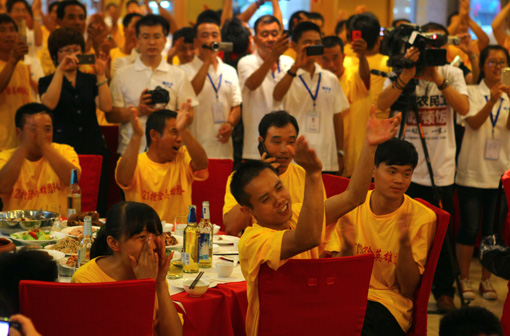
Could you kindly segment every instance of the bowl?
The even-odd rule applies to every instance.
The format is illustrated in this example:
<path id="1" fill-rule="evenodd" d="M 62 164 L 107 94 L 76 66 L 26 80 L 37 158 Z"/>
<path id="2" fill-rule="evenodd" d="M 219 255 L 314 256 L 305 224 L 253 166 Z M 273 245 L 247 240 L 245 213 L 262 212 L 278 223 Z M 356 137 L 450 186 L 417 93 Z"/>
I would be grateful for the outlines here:
<path id="1" fill-rule="evenodd" d="M 215 264 L 216 271 L 219 277 L 229 277 L 232 273 L 234 268 L 234 264 L 233 262 L 221 261 Z"/>
<path id="2" fill-rule="evenodd" d="M 68 260 L 67 256 L 66 258 L 61 259 L 57 262 L 58 264 L 58 272 L 59 278 L 61 277 L 68 278 L 72 277 L 76 270 L 76 268 L 72 266 L 66 264 Z"/>
<path id="3" fill-rule="evenodd" d="M 0 253 L 6 252 L 10 252 L 16 250 L 16 246 L 14 244 L 10 239 L 4 238 L 0 238 Z"/>
<path id="4" fill-rule="evenodd" d="M 215 224 L 213 224 L 213 234 L 216 235 L 219 233 L 221 227 L 219 225 Z"/>
<path id="5" fill-rule="evenodd" d="M 43 226 L 52 226 L 54 220 L 59 214 L 55 212 L 42 211 L 42 216 L 40 210 L 12 210 L 10 211 L 6 211 L 0 212 L 0 233 L 9 234 L 20 231 L 34 229 Z"/>
<path id="6" fill-rule="evenodd" d="M 52 257 L 54 261 L 58 261 L 57 262 L 66 257 L 65 253 L 59 251 L 46 249 L 34 249 L 32 250 L 39 251 L 49 254 Z"/>
<path id="7" fill-rule="evenodd" d="M 194 280 L 195 279 L 188 279 L 183 282 L 183 284 L 184 290 L 187 292 L 190 297 L 200 297 L 204 295 L 207 291 L 208 290 L 209 282 L 204 281 L 201 278 L 193 289 L 188 288 Z"/>

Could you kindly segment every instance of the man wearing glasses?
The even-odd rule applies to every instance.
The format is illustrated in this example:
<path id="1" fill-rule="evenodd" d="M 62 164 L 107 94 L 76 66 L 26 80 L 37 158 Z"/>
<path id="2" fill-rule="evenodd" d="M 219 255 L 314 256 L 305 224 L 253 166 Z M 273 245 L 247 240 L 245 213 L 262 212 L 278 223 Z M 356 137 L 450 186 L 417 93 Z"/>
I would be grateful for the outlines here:
<path id="1" fill-rule="evenodd" d="M 160 54 L 164 48 L 170 27 L 168 21 L 159 15 L 146 15 L 136 23 L 137 48 L 139 52 L 135 62 L 125 67 L 112 78 L 111 89 L 113 101 L 113 111 L 105 114 L 108 122 L 121 123 L 118 153 L 123 154 L 131 138 L 133 132 L 130 122 L 130 106 L 136 107 L 141 124 L 144 130 L 147 117 L 155 111 L 164 108 L 175 111 L 179 110 L 180 106 L 189 99 L 191 99 L 191 106 L 196 106 L 198 102 L 192 87 L 184 72 L 180 69 L 167 63 Z M 145 138 L 141 138 L 139 153 L 143 153 L 147 145 Z M 190 112 L 193 118 L 193 107 Z"/>

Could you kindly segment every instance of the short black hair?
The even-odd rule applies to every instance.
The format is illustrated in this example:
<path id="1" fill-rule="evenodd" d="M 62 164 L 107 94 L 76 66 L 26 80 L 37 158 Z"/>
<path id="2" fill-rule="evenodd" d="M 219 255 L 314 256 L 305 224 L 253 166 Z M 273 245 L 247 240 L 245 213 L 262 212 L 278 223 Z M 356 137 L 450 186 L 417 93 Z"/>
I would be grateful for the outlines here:
<path id="1" fill-rule="evenodd" d="M 6 9 L 8 13 L 11 13 L 13 7 L 15 3 L 22 3 L 25 5 L 27 12 L 31 15 L 29 16 L 33 17 L 33 15 L 31 7 L 26 0 L 7 0 L 6 3 Z"/>
<path id="2" fill-rule="evenodd" d="M 265 140 L 267 133 L 268 129 L 271 127 L 281 128 L 285 126 L 289 123 L 293 125 L 296 130 L 296 134 L 299 134 L 299 127 L 297 121 L 294 116 L 290 115 L 288 112 L 281 110 L 275 111 L 265 114 L 259 123 L 258 129 L 259 131 L 259 135 Z"/>
<path id="3" fill-rule="evenodd" d="M 485 79 L 485 74 L 483 69 L 486 61 L 490 53 L 490 51 L 495 50 L 501 51 L 505 54 L 507 62 L 507 66 L 510 65 L 510 56 L 508 50 L 508 49 L 499 45 L 490 45 L 486 47 L 480 52 L 479 67 L 480 65 L 479 83 L 484 77 Z"/>
<path id="4" fill-rule="evenodd" d="M 150 130 L 155 130 L 161 135 L 163 135 L 164 127 L 165 129 L 166 120 L 173 118 L 177 119 L 177 113 L 174 111 L 166 109 L 162 109 L 152 113 L 147 119 L 146 124 L 146 128 L 145 132 L 147 147 L 151 144 Z"/>
<path id="5" fill-rule="evenodd" d="M 402 166 L 411 165 L 414 170 L 418 162 L 418 154 L 413 144 L 407 141 L 397 138 L 393 138 L 379 145 L 376 150 L 374 162 L 377 168 L 381 163 L 385 163 L 387 165 L 393 165 Z"/>
<path id="6" fill-rule="evenodd" d="M 194 36 L 194 32 L 193 28 L 189 27 L 184 27 L 174 32 L 172 39 L 172 43 L 175 44 L 176 41 L 181 38 L 184 37 L 184 43 L 193 43 Z"/>
<path id="7" fill-rule="evenodd" d="M 141 14 L 137 13 L 128 13 L 130 14 L 125 15 L 122 21 L 122 24 L 124 28 L 127 28 L 131 22 L 133 18 L 137 17 L 141 18 L 143 17 Z"/>
<path id="8" fill-rule="evenodd" d="M 449 34 L 449 33 L 446 27 L 438 23 L 434 22 L 430 22 L 426 24 L 422 26 L 421 25 L 421 30 L 425 32 L 441 30 L 447 37 Z"/>
<path id="9" fill-rule="evenodd" d="M 391 27 L 398 27 L 395 25 L 399 22 L 402 22 L 413 23 L 409 20 L 404 18 L 401 18 L 393 20 L 391 25 L 393 26 Z"/>
<path id="10" fill-rule="evenodd" d="M 459 309 L 452 310 L 441 319 L 439 327 L 439 336 L 469 336 L 492 335 L 502 336 L 503 332 L 501 324 L 498 318 L 490 311 L 483 307 L 470 306 L 466 306 Z"/>
<path id="11" fill-rule="evenodd" d="M 452 18 L 456 15 L 460 14 L 459 13 L 458 11 L 454 11 L 454 12 L 450 14 L 447 18 L 447 26 L 450 26 Z"/>
<path id="12" fill-rule="evenodd" d="M 232 194 L 238 203 L 242 206 L 247 206 L 252 208 L 252 204 L 250 202 L 250 195 L 244 190 L 245 186 L 251 182 L 255 178 L 260 175 L 263 170 L 268 169 L 272 171 L 277 174 L 275 170 L 272 165 L 263 161 L 259 160 L 246 160 L 234 173 L 230 185 L 230 189 Z"/>
<path id="13" fill-rule="evenodd" d="M 58 3 L 57 12 L 57 18 L 60 20 L 64 19 L 65 13 L 65 8 L 68 6 L 75 5 L 81 7 L 84 12 L 86 18 L 87 16 L 87 11 L 85 6 L 80 2 L 76 0 L 65 0 Z"/>
<path id="14" fill-rule="evenodd" d="M 353 16 L 349 19 L 348 26 L 349 33 L 347 38 L 351 39 L 351 32 L 357 30 L 361 31 L 362 38 L 367 44 L 367 49 L 369 50 L 373 49 L 379 39 L 381 29 L 379 21 L 373 13 L 367 12 L 366 13 L 358 14 Z"/>
<path id="15" fill-rule="evenodd" d="M 348 20 L 342 20 L 337 23 L 335 29 L 335 35 L 337 35 L 343 32 L 347 27 Z"/>
<path id="16" fill-rule="evenodd" d="M 221 28 L 221 36 L 223 42 L 233 42 L 233 53 L 240 55 L 244 55 L 247 51 L 249 47 L 250 43 L 250 39 L 251 33 L 249 29 L 245 27 L 242 21 L 236 17 L 227 20 Z"/>
<path id="17" fill-rule="evenodd" d="M 216 25 L 220 31 L 220 22 L 214 18 L 213 18 L 209 16 L 204 16 L 198 21 L 197 19 L 197 22 L 193 28 L 194 30 L 194 37 L 196 37 L 198 32 L 198 27 L 203 24 L 207 23 Z M 203 13 L 206 12 L 205 10 Z"/>
<path id="18" fill-rule="evenodd" d="M 208 9 L 210 10 L 205 10 L 200 13 L 197 17 L 196 23 L 195 26 L 196 27 L 200 24 L 205 22 L 210 23 L 214 23 L 219 26 L 220 26 L 221 22 L 221 17 L 216 11 L 212 10 Z"/>
<path id="19" fill-rule="evenodd" d="M 1 13 L 3 14 L 0 14 L 0 24 L 7 23 L 12 23 L 17 33 L 18 31 L 18 27 L 16 23 L 12 17 L 5 13 Z"/>
<path id="20" fill-rule="evenodd" d="M 50 109 L 46 105 L 38 103 L 29 103 L 22 106 L 16 111 L 15 118 L 15 127 L 18 128 L 23 129 L 26 120 L 26 116 L 35 115 L 33 114 L 43 113 L 48 114 L 53 122 L 53 116 Z"/>
<path id="21" fill-rule="evenodd" d="M 78 45 L 81 47 L 81 51 L 84 52 L 85 48 L 85 41 L 83 35 L 77 30 L 73 28 L 58 28 L 49 35 L 48 40 L 48 50 L 55 66 L 58 66 L 58 50 L 69 45 Z"/>
<path id="22" fill-rule="evenodd" d="M 301 19 L 300 18 L 301 13 L 302 14 L 306 16 L 308 19 L 309 12 L 303 10 L 299 10 L 299 11 L 294 12 L 289 19 L 288 24 L 288 30 L 290 31 L 291 35 L 297 24 L 294 23 L 295 18 L 297 20 Z"/>
<path id="23" fill-rule="evenodd" d="M 325 22 L 324 18 L 322 14 L 318 12 L 309 12 L 307 15 L 308 19 L 313 20 L 320 20 L 324 23 Z"/>
<path id="24" fill-rule="evenodd" d="M 265 25 L 270 24 L 275 22 L 278 24 L 280 31 L 282 27 L 282 26 L 280 22 L 275 16 L 271 15 L 263 15 L 256 20 L 254 24 L 254 28 L 255 36 L 257 33 L 257 29 L 259 25 L 263 24 Z"/>
<path id="25" fill-rule="evenodd" d="M 168 21 L 160 15 L 148 14 L 144 16 L 139 20 L 138 20 L 135 27 L 136 35 L 138 37 L 140 33 L 140 28 L 143 26 L 147 26 L 151 27 L 160 25 L 162 28 L 164 36 L 167 36 L 170 30 L 170 25 Z"/>
<path id="26" fill-rule="evenodd" d="M 322 39 L 322 43 L 324 46 L 324 48 L 331 48 L 337 46 L 339 46 L 343 54 L 344 50 L 344 48 L 343 41 L 337 36 L 330 35 L 332 36 L 327 36 Z"/>
<path id="27" fill-rule="evenodd" d="M 292 32 L 292 41 L 296 43 L 298 43 L 299 40 L 304 32 L 311 31 L 315 31 L 319 33 L 319 36 L 321 36 L 321 31 L 319 26 L 312 22 L 308 21 L 305 21 L 301 22 L 296 26 Z"/>
<path id="28" fill-rule="evenodd" d="M 125 6 L 127 10 L 127 8 L 128 8 L 130 4 L 134 3 L 135 4 L 139 7 L 139 2 L 136 0 L 131 0 L 127 1 Z"/>

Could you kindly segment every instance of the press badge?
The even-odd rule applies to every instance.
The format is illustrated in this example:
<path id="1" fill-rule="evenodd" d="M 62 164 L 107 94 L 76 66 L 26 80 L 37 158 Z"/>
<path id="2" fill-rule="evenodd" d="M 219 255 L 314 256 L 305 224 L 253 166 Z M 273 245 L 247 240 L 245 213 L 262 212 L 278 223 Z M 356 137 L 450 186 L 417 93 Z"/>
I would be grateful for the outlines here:
<path id="1" fill-rule="evenodd" d="M 226 121 L 224 113 L 224 109 L 223 104 L 219 102 L 216 102 L 211 105 L 212 107 L 213 117 L 214 123 L 225 123 Z"/>
<path id="2" fill-rule="evenodd" d="M 487 142 L 485 153 L 485 159 L 488 160 L 497 160 L 499 159 L 500 145 L 500 139 L 489 138 Z"/>
<path id="3" fill-rule="evenodd" d="M 311 133 L 319 133 L 320 131 L 320 115 L 317 113 L 311 112 L 306 114 L 306 132 Z"/>

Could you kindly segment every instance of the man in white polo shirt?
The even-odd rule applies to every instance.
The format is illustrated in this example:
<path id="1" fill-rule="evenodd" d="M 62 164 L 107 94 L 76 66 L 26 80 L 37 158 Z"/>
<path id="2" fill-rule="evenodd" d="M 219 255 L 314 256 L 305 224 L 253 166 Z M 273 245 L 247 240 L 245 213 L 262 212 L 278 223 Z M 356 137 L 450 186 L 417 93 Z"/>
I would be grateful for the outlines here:
<path id="1" fill-rule="evenodd" d="M 144 129 L 148 115 L 157 110 L 164 108 L 170 109 L 175 111 L 179 110 L 180 106 L 190 98 L 192 106 L 196 106 L 198 102 L 192 87 L 184 72 L 180 69 L 167 63 L 162 57 L 161 53 L 165 45 L 169 29 L 168 21 L 160 16 L 151 14 L 143 17 L 136 24 L 137 47 L 140 53 L 134 62 L 116 73 L 112 80 L 111 89 L 113 100 L 113 111 L 105 115 L 109 122 L 121 123 L 120 128 L 118 153 L 122 155 L 128 144 L 133 132 L 130 122 L 130 114 L 129 107 L 133 106 L 137 108 L 142 125 Z M 146 147 L 146 140 L 142 139 L 139 150 L 140 153 L 144 152 Z M 149 93 L 157 88 L 158 93 Z"/>
<path id="2" fill-rule="evenodd" d="M 274 106 L 273 93 L 274 87 L 292 65 L 294 61 L 291 57 L 281 55 L 288 49 L 289 41 L 287 36 L 282 36 L 282 25 L 275 16 L 269 15 L 265 15 L 256 20 L 254 27 L 255 33 L 254 40 L 257 48 L 254 54 L 243 57 L 238 64 L 239 81 L 242 89 L 244 138 L 243 139 L 243 159 L 259 159 L 260 155 L 257 150 L 258 136 L 257 128 L 264 115 L 274 110 L 280 110 L 279 106 Z"/>
<path id="3" fill-rule="evenodd" d="M 224 63 L 217 56 L 217 52 L 210 49 L 211 42 L 221 42 L 221 36 L 218 22 L 210 18 L 204 18 L 195 25 L 195 43 L 198 53 L 191 62 L 181 66 L 190 80 L 199 103 L 195 110 L 195 117 L 189 129 L 206 151 L 209 158 L 220 159 L 233 159 L 233 148 L 231 136 L 234 126 L 240 121 L 240 105 L 242 101 L 238 78 L 234 68 Z"/>
<path id="4" fill-rule="evenodd" d="M 311 147 L 315 149 L 319 158 L 323 163 L 323 172 L 338 173 L 343 164 L 343 122 L 341 113 L 349 108 L 349 104 L 335 74 L 321 68 L 315 61 L 317 56 L 307 56 L 306 48 L 315 45 L 321 44 L 321 30 L 315 23 L 305 21 L 298 24 L 294 29 L 292 35 L 292 46 L 297 52 L 296 61 L 274 88 L 273 97 L 277 103 L 283 100 L 283 108 L 296 118 Z"/>

